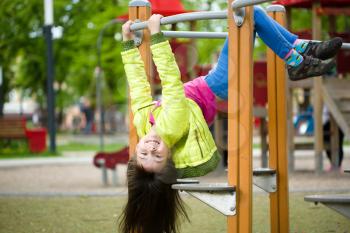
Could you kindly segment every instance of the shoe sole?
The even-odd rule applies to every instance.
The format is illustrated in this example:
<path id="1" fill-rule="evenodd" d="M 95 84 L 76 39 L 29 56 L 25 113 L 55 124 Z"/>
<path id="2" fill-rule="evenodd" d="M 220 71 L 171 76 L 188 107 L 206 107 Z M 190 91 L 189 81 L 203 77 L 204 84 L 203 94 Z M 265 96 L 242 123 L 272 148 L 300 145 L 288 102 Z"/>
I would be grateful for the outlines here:
<path id="1" fill-rule="evenodd" d="M 335 61 L 334 60 L 331 62 L 327 65 L 326 65 L 324 69 L 318 73 L 306 76 L 297 77 L 297 78 L 290 77 L 288 78 L 292 81 L 298 81 L 314 77 L 322 76 L 323 75 L 331 69 L 335 65 Z"/>

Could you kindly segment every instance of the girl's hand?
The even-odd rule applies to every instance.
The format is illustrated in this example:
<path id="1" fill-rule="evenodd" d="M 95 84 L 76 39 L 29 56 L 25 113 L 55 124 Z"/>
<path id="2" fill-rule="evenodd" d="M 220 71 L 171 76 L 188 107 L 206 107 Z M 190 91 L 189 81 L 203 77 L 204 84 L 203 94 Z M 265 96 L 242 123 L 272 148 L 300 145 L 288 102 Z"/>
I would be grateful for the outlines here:
<path id="1" fill-rule="evenodd" d="M 148 28 L 151 34 L 152 35 L 160 32 L 160 21 L 163 16 L 159 14 L 154 14 L 149 18 L 148 23 Z"/>
<path id="2" fill-rule="evenodd" d="M 127 20 L 127 22 L 123 24 L 122 28 L 122 32 L 123 40 L 124 41 L 132 40 L 134 38 L 134 34 L 130 29 L 130 27 L 133 22 L 129 20 L 128 22 Z"/>

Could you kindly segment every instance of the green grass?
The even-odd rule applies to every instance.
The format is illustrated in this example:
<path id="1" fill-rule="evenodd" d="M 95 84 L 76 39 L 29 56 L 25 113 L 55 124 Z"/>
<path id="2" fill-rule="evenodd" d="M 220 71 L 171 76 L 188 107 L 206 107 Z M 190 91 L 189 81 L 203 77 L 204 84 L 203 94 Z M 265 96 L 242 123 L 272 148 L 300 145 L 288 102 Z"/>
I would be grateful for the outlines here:
<path id="1" fill-rule="evenodd" d="M 100 151 L 100 148 L 98 144 L 92 144 L 72 142 L 62 145 L 57 145 L 56 153 L 50 153 L 49 151 L 45 151 L 40 153 L 32 153 L 29 151 L 27 143 L 23 141 L 14 141 L 5 145 L 0 143 L 0 159 L 10 159 L 14 158 L 18 159 L 38 157 L 55 157 L 60 156 L 66 151 L 75 151 L 73 152 L 80 151 Z M 107 152 L 117 151 L 123 148 L 126 145 L 119 143 L 115 143 L 113 144 L 108 144 L 104 145 L 104 151 Z"/>
<path id="2" fill-rule="evenodd" d="M 91 144 L 77 143 L 73 142 L 75 143 L 70 143 L 62 145 L 59 145 L 57 148 L 58 151 L 98 151 L 100 150 L 100 146 L 97 144 Z M 124 144 L 116 143 L 112 144 L 105 144 L 104 147 L 104 151 L 108 152 L 115 151 L 119 150 L 125 146 Z"/>
<path id="3" fill-rule="evenodd" d="M 8 197 L 0 197 L 0 233 L 7 233 L 11 232 L 22 233 L 35 233 L 39 232 L 60 233 L 113 233 L 118 232 L 117 227 L 117 218 L 121 212 L 122 207 L 125 203 L 126 197 L 84 197 L 30 198 Z M 316 205 L 303 201 L 304 194 L 297 194 L 290 195 L 290 233 L 300 233 L 305 232 L 310 233 L 339 232 L 343 233 L 350 232 L 350 221 L 342 216 L 322 205 Z M 220 214 L 193 198 L 185 197 L 191 221 L 191 223 L 184 222 L 181 227 L 181 233 L 219 233 L 226 232 L 226 217 Z M 264 194 L 254 194 L 253 227 L 253 233 L 269 233 L 268 196 Z"/>

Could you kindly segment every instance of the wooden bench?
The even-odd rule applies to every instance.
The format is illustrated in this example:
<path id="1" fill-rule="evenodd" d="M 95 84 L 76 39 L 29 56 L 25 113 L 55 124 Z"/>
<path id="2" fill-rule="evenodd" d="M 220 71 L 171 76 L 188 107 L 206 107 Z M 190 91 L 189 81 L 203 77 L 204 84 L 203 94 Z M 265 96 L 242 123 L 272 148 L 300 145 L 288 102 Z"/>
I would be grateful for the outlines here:
<path id="1" fill-rule="evenodd" d="M 0 139 L 3 140 L 20 140 L 27 139 L 26 132 L 26 122 L 24 117 L 20 116 L 2 116 L 4 117 L 0 117 Z"/>

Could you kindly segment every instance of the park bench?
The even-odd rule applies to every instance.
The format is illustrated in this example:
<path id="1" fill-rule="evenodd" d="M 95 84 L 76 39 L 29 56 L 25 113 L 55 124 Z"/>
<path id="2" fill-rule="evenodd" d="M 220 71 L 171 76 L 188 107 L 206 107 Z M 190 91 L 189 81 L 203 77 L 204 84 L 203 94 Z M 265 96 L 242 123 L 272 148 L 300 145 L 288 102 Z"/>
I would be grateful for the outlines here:
<path id="1" fill-rule="evenodd" d="M 26 125 L 25 118 L 21 116 L 2 116 L 4 117 L 0 117 L 0 139 L 3 140 L 25 140 L 27 139 L 26 132 Z"/>
<path id="2" fill-rule="evenodd" d="M 129 159 L 129 147 L 126 147 L 121 150 L 116 152 L 100 152 L 95 155 L 93 161 L 94 165 L 102 170 L 102 180 L 104 185 L 108 185 L 108 178 L 107 169 L 110 169 L 112 172 L 112 182 L 114 186 L 116 186 L 118 182 L 117 177 L 117 165 L 120 164 L 127 164 Z"/>

